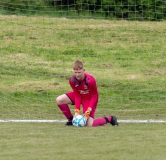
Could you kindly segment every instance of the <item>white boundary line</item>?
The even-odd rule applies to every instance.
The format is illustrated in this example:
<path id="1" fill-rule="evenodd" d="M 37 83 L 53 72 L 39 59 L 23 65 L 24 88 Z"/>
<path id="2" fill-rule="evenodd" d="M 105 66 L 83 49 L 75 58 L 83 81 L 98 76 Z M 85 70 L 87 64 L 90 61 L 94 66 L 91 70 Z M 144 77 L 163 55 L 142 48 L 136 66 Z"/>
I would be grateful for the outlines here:
<path id="1" fill-rule="evenodd" d="M 0 120 L 0 124 L 2 122 L 18 122 L 23 123 L 28 122 L 41 123 L 47 123 L 60 122 L 67 122 L 67 120 Z"/>
<path id="2" fill-rule="evenodd" d="M 61 122 L 65 122 L 68 120 L 1 120 L 0 118 L 0 123 L 5 122 L 12 122 L 23 123 L 27 122 L 40 123 L 52 123 L 56 122 L 61 123 Z M 155 120 L 151 119 L 147 120 L 134 120 L 130 119 L 132 120 L 118 120 L 119 123 L 166 123 L 166 119 L 160 120 Z"/>
<path id="3" fill-rule="evenodd" d="M 118 120 L 118 122 L 123 123 L 166 123 L 166 120 L 156 120 L 150 119 L 148 120 Z"/>

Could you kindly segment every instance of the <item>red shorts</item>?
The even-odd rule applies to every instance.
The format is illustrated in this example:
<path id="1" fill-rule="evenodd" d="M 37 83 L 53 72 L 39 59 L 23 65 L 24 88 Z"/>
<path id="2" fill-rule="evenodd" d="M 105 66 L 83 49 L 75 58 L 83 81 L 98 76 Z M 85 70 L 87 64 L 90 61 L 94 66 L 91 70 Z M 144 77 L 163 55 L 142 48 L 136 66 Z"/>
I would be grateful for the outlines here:
<path id="1" fill-rule="evenodd" d="M 82 110 L 84 114 L 87 110 L 89 106 L 90 102 L 90 100 L 84 99 L 86 100 L 82 100 L 82 105 L 81 103 L 82 106 Z M 75 103 L 75 97 L 74 92 L 67 92 L 66 94 L 72 102 L 73 106 Z M 94 118 L 96 109 L 97 103 L 96 104 L 92 109 L 91 114 L 90 112 L 90 117 Z"/>

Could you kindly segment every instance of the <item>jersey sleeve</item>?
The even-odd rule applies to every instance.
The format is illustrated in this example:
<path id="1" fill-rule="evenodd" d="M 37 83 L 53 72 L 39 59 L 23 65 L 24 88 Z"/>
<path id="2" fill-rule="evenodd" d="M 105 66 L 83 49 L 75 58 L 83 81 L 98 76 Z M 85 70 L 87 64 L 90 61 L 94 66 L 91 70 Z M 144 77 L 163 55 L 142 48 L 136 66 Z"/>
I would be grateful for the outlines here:
<path id="1" fill-rule="evenodd" d="M 98 101 L 98 94 L 97 85 L 95 79 L 91 79 L 88 84 L 91 96 L 91 100 L 89 106 L 90 107 L 92 108 L 96 106 Z"/>
<path id="2" fill-rule="evenodd" d="M 80 110 L 81 100 L 81 96 L 77 89 L 75 87 L 71 80 L 70 78 L 69 83 L 75 95 L 75 109 L 76 109 Z"/>

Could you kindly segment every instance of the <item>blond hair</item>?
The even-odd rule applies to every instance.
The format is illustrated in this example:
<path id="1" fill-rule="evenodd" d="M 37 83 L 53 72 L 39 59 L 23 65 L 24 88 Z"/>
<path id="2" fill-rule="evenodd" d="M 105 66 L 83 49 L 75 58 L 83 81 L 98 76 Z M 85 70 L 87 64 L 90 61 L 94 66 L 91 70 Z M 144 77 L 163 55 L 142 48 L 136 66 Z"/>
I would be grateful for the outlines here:
<path id="1" fill-rule="evenodd" d="M 77 70 L 85 68 L 84 67 L 83 62 L 79 60 L 77 60 L 74 62 L 73 69 L 73 70 Z"/>

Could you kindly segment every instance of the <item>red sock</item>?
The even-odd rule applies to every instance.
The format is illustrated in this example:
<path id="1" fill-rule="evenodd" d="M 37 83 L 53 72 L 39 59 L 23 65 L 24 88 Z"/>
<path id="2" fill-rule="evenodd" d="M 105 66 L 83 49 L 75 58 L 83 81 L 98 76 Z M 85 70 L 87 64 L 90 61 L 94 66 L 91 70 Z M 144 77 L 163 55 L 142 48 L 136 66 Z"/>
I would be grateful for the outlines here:
<path id="1" fill-rule="evenodd" d="M 110 123 L 112 117 L 111 116 L 107 116 L 107 117 L 98 118 L 94 120 L 92 126 L 96 127 L 97 126 L 102 126 L 106 124 L 107 122 Z"/>
<path id="2" fill-rule="evenodd" d="M 72 114 L 68 105 L 66 104 L 61 104 L 63 105 L 58 105 L 58 106 L 67 119 L 72 120 L 73 115 Z"/>

